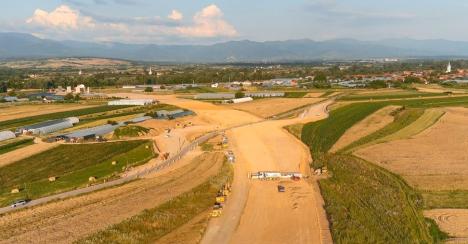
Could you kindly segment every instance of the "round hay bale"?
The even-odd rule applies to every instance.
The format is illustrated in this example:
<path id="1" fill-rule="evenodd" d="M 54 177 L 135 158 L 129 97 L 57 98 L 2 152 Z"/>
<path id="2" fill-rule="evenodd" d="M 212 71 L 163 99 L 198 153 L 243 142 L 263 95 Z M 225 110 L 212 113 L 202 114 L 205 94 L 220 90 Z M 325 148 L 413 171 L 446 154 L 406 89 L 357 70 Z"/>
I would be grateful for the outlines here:
<path id="1" fill-rule="evenodd" d="M 96 181 L 96 177 L 92 176 L 90 177 L 89 178 L 89 182 L 95 182 Z"/>
<path id="2" fill-rule="evenodd" d="M 56 181 L 56 177 L 52 176 L 54 177 L 50 177 L 48 178 L 49 182 L 53 182 Z"/>
<path id="3" fill-rule="evenodd" d="M 117 164 L 117 161 L 111 161 L 113 162 L 110 164 L 115 165 Z"/>
<path id="4" fill-rule="evenodd" d="M 13 194 L 18 193 L 21 191 L 17 188 L 15 188 L 11 190 L 12 195 Z"/>
<path id="5" fill-rule="evenodd" d="M 149 149 L 149 146 L 147 145 L 144 147 L 147 149 Z"/>

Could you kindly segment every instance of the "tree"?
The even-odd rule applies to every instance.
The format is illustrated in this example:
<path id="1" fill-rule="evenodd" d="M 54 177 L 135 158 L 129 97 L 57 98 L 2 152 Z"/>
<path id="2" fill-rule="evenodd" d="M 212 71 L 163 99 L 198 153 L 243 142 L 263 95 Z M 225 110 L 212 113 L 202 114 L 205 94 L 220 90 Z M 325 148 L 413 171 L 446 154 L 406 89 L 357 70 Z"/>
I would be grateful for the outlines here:
<path id="1" fill-rule="evenodd" d="M 235 93 L 235 98 L 241 98 L 245 97 L 245 93 L 244 93 L 240 91 Z"/>
<path id="2" fill-rule="evenodd" d="M 411 76 L 409 76 L 405 78 L 404 83 L 421 83 L 421 79 L 417 77 Z"/>
<path id="3" fill-rule="evenodd" d="M 7 82 L 1 82 L 0 85 L 0 93 L 6 93 L 8 89 L 8 87 Z"/>
<path id="4" fill-rule="evenodd" d="M 386 88 L 388 86 L 386 82 L 382 80 L 376 80 L 369 82 L 367 85 L 367 87 L 375 89 L 382 88 Z"/>
<path id="5" fill-rule="evenodd" d="M 74 100 L 74 97 L 72 93 L 68 93 L 64 96 L 64 100 L 69 101 Z"/>
<path id="6" fill-rule="evenodd" d="M 74 100 L 79 101 L 81 99 L 79 94 L 76 94 L 74 98 Z"/>
<path id="7" fill-rule="evenodd" d="M 320 72 L 316 74 L 314 78 L 314 81 L 321 82 L 325 82 L 327 81 L 327 77 L 325 73 L 321 72 Z"/>
<path id="8" fill-rule="evenodd" d="M 144 91 L 145 92 L 153 92 L 153 88 L 151 87 L 146 87 Z"/>

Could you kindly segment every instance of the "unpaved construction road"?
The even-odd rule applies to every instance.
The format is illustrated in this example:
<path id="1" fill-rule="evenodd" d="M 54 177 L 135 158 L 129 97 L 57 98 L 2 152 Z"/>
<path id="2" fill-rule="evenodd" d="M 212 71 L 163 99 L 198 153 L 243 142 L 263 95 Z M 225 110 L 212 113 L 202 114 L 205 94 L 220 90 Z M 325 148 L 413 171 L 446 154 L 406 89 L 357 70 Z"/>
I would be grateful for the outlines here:
<path id="1" fill-rule="evenodd" d="M 280 182 L 253 181 L 247 178 L 249 172 L 262 171 L 299 171 L 306 175 L 310 175 L 309 164 L 311 160 L 309 149 L 300 141 L 286 131 L 283 127 L 290 124 L 303 123 L 319 120 L 327 117 L 327 107 L 331 102 L 329 101 L 313 105 L 304 113 L 297 118 L 285 120 L 271 120 L 263 121 L 259 118 L 247 113 L 198 101 L 178 99 L 173 96 L 155 97 L 162 102 L 179 106 L 195 111 L 198 115 L 211 121 L 219 128 L 227 128 L 237 125 L 244 125 L 232 129 L 228 131 L 231 147 L 236 155 L 235 174 L 232 193 L 221 217 L 211 220 L 202 243 L 332 243 L 322 200 L 319 193 L 316 181 L 312 179 L 297 182 L 287 181 L 283 183 L 286 188 L 286 193 L 277 193 L 277 186 Z M 135 98 L 140 98 L 146 95 L 126 94 L 124 96 Z"/>

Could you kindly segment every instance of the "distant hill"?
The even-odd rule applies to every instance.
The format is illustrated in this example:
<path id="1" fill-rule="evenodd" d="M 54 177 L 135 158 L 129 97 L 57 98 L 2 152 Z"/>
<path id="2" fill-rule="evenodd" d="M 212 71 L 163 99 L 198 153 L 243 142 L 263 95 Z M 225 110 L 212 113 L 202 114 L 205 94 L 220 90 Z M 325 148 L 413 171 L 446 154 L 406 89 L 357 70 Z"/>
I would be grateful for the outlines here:
<path id="1" fill-rule="evenodd" d="M 57 41 L 45 39 L 41 39 L 29 34 L 17 33 L 0 33 L 0 59 L 21 58 L 77 57 L 96 57 L 125 59 L 141 61 L 205 63 L 214 62 L 276 62 L 299 61 L 328 60 L 341 60 L 391 57 L 398 58 L 423 57 L 435 57 L 439 56 L 454 57 L 468 56 L 468 42 L 437 40 L 391 39 L 378 41 L 361 41 L 350 39 L 339 39 L 324 41 L 315 41 L 307 39 L 298 40 L 258 42 L 250 41 L 233 41 L 209 45 L 167 45 L 145 44 L 101 43 L 70 41 Z"/>

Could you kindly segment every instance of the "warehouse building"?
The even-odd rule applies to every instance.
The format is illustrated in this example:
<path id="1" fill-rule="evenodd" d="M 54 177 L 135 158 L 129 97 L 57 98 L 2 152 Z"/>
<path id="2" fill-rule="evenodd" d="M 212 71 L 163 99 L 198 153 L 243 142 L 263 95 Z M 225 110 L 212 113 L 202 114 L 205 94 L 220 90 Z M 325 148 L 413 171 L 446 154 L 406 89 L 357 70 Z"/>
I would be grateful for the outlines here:
<path id="1" fill-rule="evenodd" d="M 124 105 L 135 106 L 143 106 L 155 104 L 157 102 L 153 99 L 123 99 L 121 100 L 109 101 L 108 104 L 110 106 L 120 106 Z"/>
<path id="2" fill-rule="evenodd" d="M 73 127 L 73 125 L 78 123 L 79 119 L 75 117 L 70 117 L 70 118 L 54 120 L 47 121 L 40 123 L 22 127 L 17 129 L 16 132 L 20 134 L 21 134 L 44 135 L 65 129 Z"/>
<path id="3" fill-rule="evenodd" d="M 253 101 L 253 98 L 251 97 L 246 97 L 242 98 L 238 98 L 229 100 L 230 103 L 235 103 L 233 104 L 248 102 Z"/>
<path id="4" fill-rule="evenodd" d="M 195 95 L 194 99 L 209 100 L 214 100 L 229 99 L 233 99 L 235 98 L 235 94 L 231 93 L 202 93 Z"/>
<path id="5" fill-rule="evenodd" d="M 0 141 L 3 141 L 11 139 L 16 138 L 16 136 L 13 132 L 9 131 L 0 131 Z"/>

